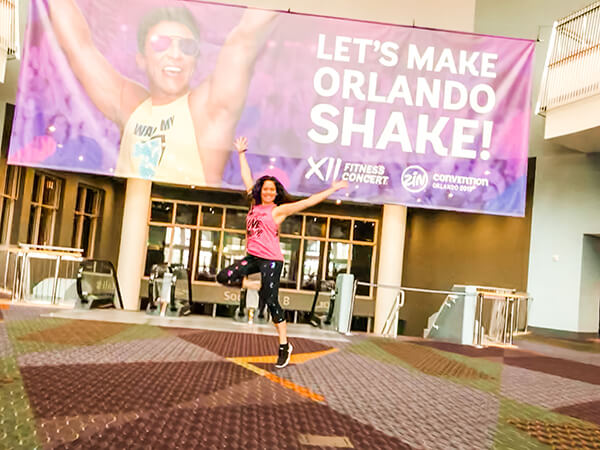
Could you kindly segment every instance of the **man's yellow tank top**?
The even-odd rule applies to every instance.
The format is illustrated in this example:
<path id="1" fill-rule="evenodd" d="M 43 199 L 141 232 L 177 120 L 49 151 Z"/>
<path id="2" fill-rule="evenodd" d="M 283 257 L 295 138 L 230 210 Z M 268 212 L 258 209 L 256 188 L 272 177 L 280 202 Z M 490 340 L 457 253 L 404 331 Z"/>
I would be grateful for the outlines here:
<path id="1" fill-rule="evenodd" d="M 127 121 L 122 137 L 115 175 L 119 176 L 150 179 L 156 181 L 193 185 L 205 185 L 204 169 L 199 154 L 197 142 L 189 105 L 189 93 L 168 104 L 162 105 L 153 105 L 150 97 L 139 105 Z"/>

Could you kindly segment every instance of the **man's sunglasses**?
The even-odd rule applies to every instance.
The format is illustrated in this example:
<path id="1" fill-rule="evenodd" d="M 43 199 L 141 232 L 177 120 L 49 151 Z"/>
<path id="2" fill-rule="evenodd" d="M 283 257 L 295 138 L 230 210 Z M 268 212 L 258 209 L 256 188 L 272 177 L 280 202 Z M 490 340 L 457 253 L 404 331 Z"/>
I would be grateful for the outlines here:
<path id="1" fill-rule="evenodd" d="M 197 56 L 200 49 L 199 43 L 195 40 L 190 38 L 182 38 L 173 36 L 159 35 L 153 35 L 150 39 L 150 45 L 154 52 L 163 52 L 170 48 L 173 41 L 177 42 L 180 51 L 187 56 Z"/>

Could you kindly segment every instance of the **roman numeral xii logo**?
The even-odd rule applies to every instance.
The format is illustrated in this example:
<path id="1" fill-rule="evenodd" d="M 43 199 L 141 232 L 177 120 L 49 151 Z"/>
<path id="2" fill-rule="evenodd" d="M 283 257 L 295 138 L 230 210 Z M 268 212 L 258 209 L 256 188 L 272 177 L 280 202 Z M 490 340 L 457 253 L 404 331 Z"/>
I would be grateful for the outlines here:
<path id="1" fill-rule="evenodd" d="M 308 161 L 310 168 L 305 175 L 305 179 L 310 179 L 313 175 L 318 177 L 322 181 L 332 181 L 337 179 L 343 162 L 341 158 L 326 157 L 316 161 L 310 156 L 307 161 Z"/>

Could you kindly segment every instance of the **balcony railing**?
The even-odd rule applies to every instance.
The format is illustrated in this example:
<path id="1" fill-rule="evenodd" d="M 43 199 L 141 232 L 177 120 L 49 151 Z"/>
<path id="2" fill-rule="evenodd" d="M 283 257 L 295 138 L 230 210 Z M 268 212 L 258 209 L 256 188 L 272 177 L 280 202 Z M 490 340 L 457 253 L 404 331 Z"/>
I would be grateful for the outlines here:
<path id="1" fill-rule="evenodd" d="M 0 0 L 0 53 L 6 57 L 11 58 L 19 58 L 20 54 L 19 41 L 18 0 Z"/>
<path id="2" fill-rule="evenodd" d="M 536 114 L 545 115 L 546 111 L 577 101 L 587 98 L 600 93 L 600 0 L 554 23 L 550 42 L 536 110 Z"/>

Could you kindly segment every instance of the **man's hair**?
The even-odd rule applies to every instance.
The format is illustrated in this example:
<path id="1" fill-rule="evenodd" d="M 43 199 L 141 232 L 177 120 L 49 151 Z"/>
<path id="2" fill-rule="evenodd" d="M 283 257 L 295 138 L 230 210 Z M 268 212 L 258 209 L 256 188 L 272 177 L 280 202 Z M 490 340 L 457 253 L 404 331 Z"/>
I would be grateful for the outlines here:
<path id="1" fill-rule="evenodd" d="M 152 10 L 145 15 L 140 22 L 137 33 L 138 49 L 140 53 L 144 54 L 146 39 L 149 31 L 152 27 L 161 22 L 174 22 L 179 23 L 187 27 L 198 41 L 200 38 L 200 29 L 196 20 L 190 11 L 184 7 L 161 7 Z"/>

